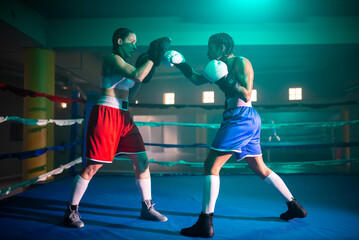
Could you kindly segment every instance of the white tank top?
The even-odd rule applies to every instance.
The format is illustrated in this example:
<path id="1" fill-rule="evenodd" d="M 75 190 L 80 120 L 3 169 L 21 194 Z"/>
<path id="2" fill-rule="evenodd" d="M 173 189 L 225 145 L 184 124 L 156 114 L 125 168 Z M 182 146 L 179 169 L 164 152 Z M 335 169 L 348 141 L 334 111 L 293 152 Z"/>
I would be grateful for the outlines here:
<path id="1" fill-rule="evenodd" d="M 101 88 L 112 88 L 124 90 L 128 90 L 127 91 L 135 85 L 135 83 L 133 80 L 129 79 L 126 78 L 118 74 L 114 75 L 108 76 L 102 78 L 101 81 L 101 85 L 100 83 Z"/>
<path id="2" fill-rule="evenodd" d="M 226 107 L 227 109 L 231 108 L 242 107 L 252 107 L 251 101 L 246 102 L 245 103 L 242 99 L 238 98 L 233 97 L 235 98 L 230 98 L 226 99 Z"/>

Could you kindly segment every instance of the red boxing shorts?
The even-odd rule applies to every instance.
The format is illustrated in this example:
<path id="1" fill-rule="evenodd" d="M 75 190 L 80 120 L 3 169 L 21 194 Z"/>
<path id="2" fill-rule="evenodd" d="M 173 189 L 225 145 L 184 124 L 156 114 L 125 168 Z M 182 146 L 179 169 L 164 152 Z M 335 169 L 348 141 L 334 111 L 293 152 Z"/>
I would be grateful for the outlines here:
<path id="1" fill-rule="evenodd" d="M 115 108 L 102 105 L 95 105 L 92 110 L 89 119 L 86 137 L 86 159 L 103 163 L 112 163 L 114 156 L 122 154 L 137 154 L 146 152 L 142 137 L 137 127 L 130 116 L 129 112 Z"/>

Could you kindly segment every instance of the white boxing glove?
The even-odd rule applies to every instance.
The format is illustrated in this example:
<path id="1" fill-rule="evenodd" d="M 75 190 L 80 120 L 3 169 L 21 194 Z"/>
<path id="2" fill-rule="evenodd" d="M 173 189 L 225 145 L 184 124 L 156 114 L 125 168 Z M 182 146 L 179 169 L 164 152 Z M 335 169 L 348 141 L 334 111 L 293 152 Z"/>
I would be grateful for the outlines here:
<path id="1" fill-rule="evenodd" d="M 216 60 L 212 60 L 206 65 L 204 70 L 203 75 L 206 79 L 212 83 L 213 83 L 224 77 L 228 75 L 228 68 L 226 64 L 222 61 Z"/>
<path id="2" fill-rule="evenodd" d="M 176 64 L 179 64 L 185 62 L 185 60 L 182 54 L 174 50 L 169 50 L 165 52 L 163 59 L 163 64 L 168 67 L 173 67 L 175 63 Z"/>

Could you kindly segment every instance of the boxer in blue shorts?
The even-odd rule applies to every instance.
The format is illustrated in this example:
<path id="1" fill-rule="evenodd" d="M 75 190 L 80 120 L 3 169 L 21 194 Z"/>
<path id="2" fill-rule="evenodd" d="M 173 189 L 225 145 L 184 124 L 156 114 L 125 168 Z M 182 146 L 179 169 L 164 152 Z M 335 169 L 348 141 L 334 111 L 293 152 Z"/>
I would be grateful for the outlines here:
<path id="1" fill-rule="evenodd" d="M 165 53 L 165 59 L 168 65 L 177 67 L 190 81 L 196 85 L 208 83 L 215 83 L 225 94 L 226 99 L 225 106 L 226 110 L 223 114 L 223 121 L 214 140 L 204 164 L 205 177 L 205 181 L 202 211 L 197 222 L 192 226 L 181 230 L 181 235 L 196 237 L 211 237 L 214 235 L 213 222 L 213 216 L 215 205 L 219 192 L 220 181 L 219 174 L 222 167 L 233 154 L 239 160 L 245 159 L 252 170 L 266 182 L 275 188 L 283 197 L 289 209 L 284 213 L 280 215 L 280 219 L 287 220 L 295 218 L 304 218 L 307 214 L 306 210 L 297 202 L 283 181 L 277 174 L 267 167 L 263 160 L 260 145 L 260 135 L 261 121 L 259 115 L 251 104 L 251 97 L 254 75 L 252 66 L 249 60 L 243 57 L 238 57 L 233 54 L 234 43 L 232 37 L 225 33 L 213 34 L 209 39 L 208 48 L 208 57 L 210 61 L 205 68 L 203 74 L 196 73 L 181 54 L 173 50 Z"/>

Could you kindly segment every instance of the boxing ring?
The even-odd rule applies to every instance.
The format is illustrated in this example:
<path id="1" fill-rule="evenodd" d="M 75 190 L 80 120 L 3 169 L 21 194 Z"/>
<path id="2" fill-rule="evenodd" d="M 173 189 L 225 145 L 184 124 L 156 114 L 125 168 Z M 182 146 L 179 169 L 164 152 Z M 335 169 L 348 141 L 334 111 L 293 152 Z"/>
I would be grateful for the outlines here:
<path id="1" fill-rule="evenodd" d="M 112 165 L 104 167 L 92 180 L 80 204 L 80 213 L 86 227 L 79 229 L 66 228 L 62 223 L 63 216 L 69 195 L 74 173 L 81 168 L 83 149 L 71 153 L 69 161 L 38 177 L 0 189 L 0 195 L 5 196 L 17 189 L 30 186 L 30 189 L 0 201 L 0 239 L 184 239 L 192 239 L 179 235 L 180 229 L 192 225 L 200 212 L 202 200 L 203 176 L 202 170 L 204 158 L 210 143 L 206 139 L 211 139 L 219 124 L 200 121 L 193 123 L 142 121 L 145 116 L 133 116 L 143 135 L 150 160 L 150 167 L 152 174 L 152 194 L 157 210 L 167 216 L 169 220 L 163 223 L 140 220 L 139 215 L 141 210 L 140 199 L 134 179 L 134 172 L 130 160 L 118 156 Z M 339 129 L 350 125 L 356 126 L 359 120 L 346 121 L 279 123 L 262 123 L 262 142 L 263 156 L 267 165 L 279 174 L 295 196 L 308 211 L 307 218 L 284 221 L 279 218 L 280 213 L 286 211 L 286 206 L 278 194 L 268 185 L 250 171 L 245 162 L 237 162 L 230 160 L 224 167 L 221 177 L 220 195 L 217 201 L 214 219 L 215 234 L 214 239 L 359 239 L 359 193 L 357 189 L 359 181 L 359 158 L 338 158 L 344 156 L 338 149 L 358 148 L 358 142 L 326 141 L 306 141 L 288 142 L 282 133 L 293 127 L 295 131 L 311 128 L 318 128 L 322 132 L 333 134 Z M 58 127 L 66 128 L 70 126 L 81 125 L 86 126 L 86 116 L 82 119 L 24 119 L 14 116 L 2 116 L 0 120 L 1 125 L 13 120 L 28 125 L 34 124 L 39 125 L 54 124 Z M 43 149 L 25 152 L 0 154 L 0 159 L 11 158 L 19 160 L 40 155 L 50 151 L 73 151 L 75 146 L 83 146 L 83 139 L 70 138 L 74 141 L 58 146 L 49 146 Z M 278 162 L 273 159 L 281 154 L 277 149 L 292 149 L 295 153 L 307 150 L 312 154 L 314 148 L 320 152 L 327 148 L 332 159 L 321 159 L 314 161 L 310 158 L 297 161 L 296 156 L 290 157 L 284 162 Z M 148 141 L 153 129 L 157 132 L 166 127 L 173 136 L 172 128 L 177 128 L 176 132 L 197 132 L 197 142 L 172 141 L 172 137 L 164 138 L 165 142 Z M 93 104 L 87 97 L 86 114 Z M 198 106 L 183 106 L 188 109 Z M 133 106 L 145 108 L 152 106 Z"/>

